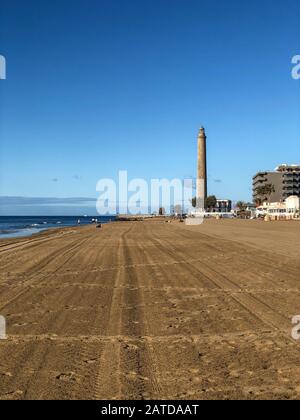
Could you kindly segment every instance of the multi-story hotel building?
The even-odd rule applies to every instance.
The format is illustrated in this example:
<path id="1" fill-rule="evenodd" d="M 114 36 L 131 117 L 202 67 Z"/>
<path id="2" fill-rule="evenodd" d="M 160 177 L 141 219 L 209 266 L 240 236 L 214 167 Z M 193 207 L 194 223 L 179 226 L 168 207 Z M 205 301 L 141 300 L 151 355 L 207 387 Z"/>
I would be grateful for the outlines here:
<path id="1" fill-rule="evenodd" d="M 262 201 L 277 202 L 281 202 L 285 201 L 288 197 L 292 196 L 296 196 L 300 197 L 300 165 L 292 165 L 282 164 L 273 171 L 268 171 L 258 172 L 253 178 L 253 199 L 255 203 L 259 197 Z M 273 184 L 275 191 L 270 197 L 262 197 L 257 194 L 257 188 L 268 184 Z"/>

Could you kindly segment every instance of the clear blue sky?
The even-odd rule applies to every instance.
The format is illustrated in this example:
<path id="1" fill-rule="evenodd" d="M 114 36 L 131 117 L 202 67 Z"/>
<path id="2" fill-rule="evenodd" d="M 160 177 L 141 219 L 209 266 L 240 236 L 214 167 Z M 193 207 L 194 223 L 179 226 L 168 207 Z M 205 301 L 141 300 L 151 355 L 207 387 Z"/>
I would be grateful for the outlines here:
<path id="1" fill-rule="evenodd" d="M 118 170 L 128 169 L 130 178 L 173 178 L 196 174 L 196 140 L 199 127 L 205 125 L 208 137 L 209 192 L 220 197 L 251 200 L 251 177 L 260 169 L 272 169 L 280 163 L 300 163 L 300 82 L 291 78 L 292 56 L 300 53 L 300 0 L 256 0 L 252 1 L 222 0 L 0 0 L 0 53 L 7 58 L 7 81 L 0 81 L 0 195 L 35 197 L 96 197 L 95 184 L 100 177 L 116 177 Z M 27 205 L 26 212 L 37 212 Z"/>

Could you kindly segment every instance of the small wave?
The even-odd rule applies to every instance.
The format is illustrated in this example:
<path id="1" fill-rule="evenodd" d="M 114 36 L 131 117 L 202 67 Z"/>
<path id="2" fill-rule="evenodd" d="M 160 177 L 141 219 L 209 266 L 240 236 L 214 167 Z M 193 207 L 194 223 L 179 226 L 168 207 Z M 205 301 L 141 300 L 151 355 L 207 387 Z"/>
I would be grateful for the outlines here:
<path id="1" fill-rule="evenodd" d="M 11 234 L 9 233 L 14 233 L 18 232 L 18 230 L 12 229 L 6 230 L 8 229 L 0 229 L 0 234 L 2 235 Z"/>

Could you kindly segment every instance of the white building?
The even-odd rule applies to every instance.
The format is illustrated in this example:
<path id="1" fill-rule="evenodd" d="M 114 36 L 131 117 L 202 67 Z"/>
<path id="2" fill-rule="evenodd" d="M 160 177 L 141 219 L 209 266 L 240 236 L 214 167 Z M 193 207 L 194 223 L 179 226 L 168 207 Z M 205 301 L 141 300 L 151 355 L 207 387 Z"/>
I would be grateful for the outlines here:
<path id="1" fill-rule="evenodd" d="M 264 203 L 256 209 L 256 217 L 263 216 L 269 216 L 276 219 L 279 218 L 285 219 L 288 218 L 294 218 L 299 217 L 300 199 L 298 196 L 290 196 L 283 202 L 268 203 Z"/>
<path id="2" fill-rule="evenodd" d="M 285 202 L 287 211 L 289 213 L 294 213 L 299 212 L 300 206 L 300 198 L 297 196 L 291 196 L 287 198 Z"/>

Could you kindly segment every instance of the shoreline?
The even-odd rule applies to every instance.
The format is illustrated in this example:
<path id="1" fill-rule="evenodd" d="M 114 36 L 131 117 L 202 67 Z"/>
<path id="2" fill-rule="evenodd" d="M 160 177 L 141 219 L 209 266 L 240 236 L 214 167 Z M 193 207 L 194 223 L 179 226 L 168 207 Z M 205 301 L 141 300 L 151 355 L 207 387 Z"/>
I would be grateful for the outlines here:
<path id="1" fill-rule="evenodd" d="M 68 223 L 64 220 L 65 216 L 50 216 L 55 220 L 50 220 L 48 215 L 44 217 L 38 216 L 11 216 L 13 217 L 6 216 L 4 217 L 11 220 L 12 227 L 4 227 L 1 231 L 1 224 L 5 224 L 5 218 L 3 222 L 4 216 L 0 216 L 0 231 L 4 232 L 6 233 L 0 233 L 0 241 L 12 240 L 28 238 L 43 234 L 47 231 L 68 228 L 77 228 L 98 224 L 92 220 L 97 220 L 97 218 L 88 217 L 87 219 L 74 216 L 69 216 L 66 218 L 70 218 L 75 221 L 72 223 Z M 98 223 L 105 224 L 115 221 L 112 216 L 98 216 Z M 40 218 L 39 223 L 31 223 L 34 221 Z M 24 222 L 19 226 L 14 226 L 14 224 Z M 76 223 L 77 220 L 81 220 L 81 223 Z M 41 222 L 41 220 L 45 220 L 46 218 L 47 222 Z M 56 220 L 63 220 L 62 222 L 56 222 Z M 26 222 L 31 224 L 26 225 Z"/>
<path id="2" fill-rule="evenodd" d="M 72 233 L 76 230 L 77 230 L 81 229 L 80 228 L 76 226 L 74 227 L 64 227 L 52 228 L 46 229 L 37 233 L 27 236 L 11 238 L 0 238 L 0 248 L 6 245 L 6 244 L 19 243 L 27 243 L 31 241 L 33 241 L 37 239 L 52 239 L 52 236 L 56 238 L 58 238 L 63 235 L 65 234 Z"/>

